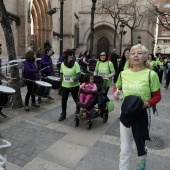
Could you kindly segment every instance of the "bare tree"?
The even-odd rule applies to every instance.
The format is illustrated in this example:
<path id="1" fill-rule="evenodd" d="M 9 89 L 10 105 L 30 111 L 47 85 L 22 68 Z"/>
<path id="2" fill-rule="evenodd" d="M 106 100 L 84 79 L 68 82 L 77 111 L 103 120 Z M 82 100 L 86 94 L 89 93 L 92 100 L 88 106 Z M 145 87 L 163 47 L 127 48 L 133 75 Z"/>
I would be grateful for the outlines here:
<path id="1" fill-rule="evenodd" d="M 102 1 L 98 3 L 98 8 L 99 6 L 98 10 L 99 10 L 101 14 L 104 13 L 109 14 L 113 19 L 113 24 L 115 28 L 114 35 L 114 48 L 116 48 L 116 39 L 118 28 L 120 21 L 118 18 L 118 16 L 119 16 L 121 12 L 119 8 L 119 0 L 115 0 L 109 1 L 111 0 L 104 0 L 106 1 Z"/>
<path id="2" fill-rule="evenodd" d="M 147 4 L 140 0 L 133 0 L 131 1 L 126 3 L 119 6 L 119 7 L 122 12 L 118 17 L 120 21 L 124 24 L 130 29 L 131 33 L 131 46 L 133 46 L 134 42 L 134 38 L 133 36 L 134 30 L 142 24 L 142 23 L 146 21 L 147 17 L 146 17 L 148 12 L 147 7 L 146 9 Z"/>
<path id="3" fill-rule="evenodd" d="M 1 23 L 1 25 L 3 29 L 5 36 L 7 49 L 8 53 L 9 61 L 16 59 L 16 55 L 14 43 L 14 39 L 10 23 L 9 17 L 4 4 L 3 0 L 0 0 L 0 14 L 2 18 Z M 19 71 L 18 67 L 16 66 L 12 67 L 10 67 L 11 77 L 11 78 L 15 78 L 17 79 L 12 79 L 12 85 L 16 92 L 14 96 L 13 104 L 13 108 L 21 108 L 23 105 L 21 95 L 20 88 Z"/>
<path id="4" fill-rule="evenodd" d="M 156 0 L 151 0 L 153 1 L 148 0 L 148 1 L 152 6 L 153 7 L 149 9 L 149 17 L 152 22 L 154 22 L 156 21 L 152 19 L 155 17 L 157 17 L 158 21 L 159 22 L 155 22 L 159 25 L 160 25 L 168 30 L 170 30 L 170 0 L 164 0 L 160 1 Z"/>
<path id="5" fill-rule="evenodd" d="M 118 26 L 120 23 L 120 22 L 127 26 L 131 31 L 131 43 L 130 41 L 131 46 L 134 44 L 133 39 L 134 39 L 133 36 L 134 29 L 135 29 L 141 25 L 146 19 L 147 14 L 147 10 L 149 10 L 145 7 L 149 4 L 144 2 L 140 0 L 131 0 L 127 1 L 117 0 L 102 0 L 100 1 L 105 3 L 101 3 L 101 9 L 104 9 L 112 17 L 114 21 L 115 31 L 115 37 L 117 33 Z M 116 36 L 115 39 L 116 41 Z"/>

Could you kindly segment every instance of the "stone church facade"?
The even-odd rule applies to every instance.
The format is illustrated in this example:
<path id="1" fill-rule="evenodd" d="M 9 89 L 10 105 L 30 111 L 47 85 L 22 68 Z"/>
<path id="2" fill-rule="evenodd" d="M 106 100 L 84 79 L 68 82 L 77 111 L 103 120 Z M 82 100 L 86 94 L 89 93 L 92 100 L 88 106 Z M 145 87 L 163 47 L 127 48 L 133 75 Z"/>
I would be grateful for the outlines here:
<path id="1" fill-rule="evenodd" d="M 16 52 L 17 56 L 24 56 L 30 44 L 30 43 L 34 43 L 35 51 L 39 47 L 43 48 L 45 40 L 49 40 L 52 45 L 56 55 L 59 55 L 60 43 L 60 0 L 5 0 L 4 3 L 9 14 L 20 18 L 19 24 L 15 21 L 15 17 L 11 19 L 11 26 L 13 31 L 15 43 Z M 70 48 L 77 48 L 76 52 L 77 56 L 80 52 L 83 52 L 88 49 L 90 49 L 91 15 L 92 0 L 65 0 L 64 3 L 63 28 L 63 50 Z M 102 14 L 95 14 L 94 21 L 94 42 L 93 53 L 97 55 L 103 50 L 108 52 L 112 52 L 114 39 L 114 30 L 113 19 L 108 15 Z M 137 44 L 138 40 L 137 38 L 140 34 L 142 43 L 152 52 L 152 41 L 154 40 L 155 32 L 155 26 L 149 22 L 145 22 L 139 27 L 134 30 L 134 44 Z M 122 47 L 123 49 L 130 45 L 130 29 L 127 27 L 125 27 L 124 31 L 128 32 L 123 36 L 122 43 Z M 5 45 L 5 40 L 3 31 L 1 26 L 0 30 L 1 42 L 3 45 L 3 51 L 2 55 L 7 57 L 7 53 Z M 117 46 L 116 46 L 118 53 L 120 46 L 120 36 L 119 29 L 116 38 Z M 47 12 L 53 8 L 57 9 L 56 13 L 52 15 L 48 15 Z M 96 7 L 97 5 L 99 0 L 96 3 Z"/>

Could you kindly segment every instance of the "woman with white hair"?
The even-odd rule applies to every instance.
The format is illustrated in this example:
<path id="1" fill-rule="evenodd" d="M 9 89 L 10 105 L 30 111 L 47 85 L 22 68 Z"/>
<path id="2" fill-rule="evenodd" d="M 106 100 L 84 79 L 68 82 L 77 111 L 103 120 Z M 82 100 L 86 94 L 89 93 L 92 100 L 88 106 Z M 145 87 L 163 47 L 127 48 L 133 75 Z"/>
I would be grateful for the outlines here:
<path id="1" fill-rule="evenodd" d="M 131 48 L 130 52 L 129 65 L 129 69 L 122 71 L 119 76 L 114 89 L 114 98 L 117 102 L 119 99 L 119 90 L 123 90 L 123 102 L 121 107 L 120 124 L 120 139 L 121 143 L 120 147 L 121 147 L 120 157 L 119 170 L 129 170 L 129 161 L 132 151 L 132 143 L 134 139 L 137 148 L 138 156 L 139 160 L 137 170 L 145 170 L 146 164 L 146 160 L 147 152 L 145 144 L 145 141 L 150 139 L 149 136 L 149 130 L 153 115 L 152 106 L 159 102 L 161 98 L 160 89 L 160 84 L 159 79 L 157 75 L 154 71 L 150 71 L 150 65 L 148 61 L 148 51 L 145 46 L 141 45 L 142 44 L 137 44 Z"/>

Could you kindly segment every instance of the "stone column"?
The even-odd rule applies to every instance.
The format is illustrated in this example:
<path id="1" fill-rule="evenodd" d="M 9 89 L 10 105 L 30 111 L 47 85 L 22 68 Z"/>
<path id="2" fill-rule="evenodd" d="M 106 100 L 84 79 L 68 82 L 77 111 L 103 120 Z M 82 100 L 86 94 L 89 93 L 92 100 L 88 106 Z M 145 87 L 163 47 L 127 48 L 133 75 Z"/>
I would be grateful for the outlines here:
<path id="1" fill-rule="evenodd" d="M 20 25 L 18 28 L 18 55 L 20 56 L 24 56 L 26 51 L 26 43 L 27 45 L 26 40 L 27 40 L 26 37 L 26 25 L 27 19 L 26 21 L 27 15 L 26 17 L 27 12 L 24 10 L 26 9 L 25 6 L 26 5 L 25 0 L 19 0 L 17 1 L 18 5 L 18 14 L 21 20 Z"/>

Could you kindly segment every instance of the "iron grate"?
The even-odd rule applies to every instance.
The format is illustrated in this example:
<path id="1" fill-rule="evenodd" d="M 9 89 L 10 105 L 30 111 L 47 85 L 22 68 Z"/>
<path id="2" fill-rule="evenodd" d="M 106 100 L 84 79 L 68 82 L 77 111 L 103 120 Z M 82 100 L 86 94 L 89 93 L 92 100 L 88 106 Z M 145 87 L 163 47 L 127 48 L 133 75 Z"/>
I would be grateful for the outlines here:
<path id="1" fill-rule="evenodd" d="M 160 136 L 151 134 L 150 136 L 151 140 L 146 142 L 146 146 L 151 149 L 159 150 L 163 150 L 163 149 L 167 148 L 168 144 L 168 141 L 162 137 Z"/>

